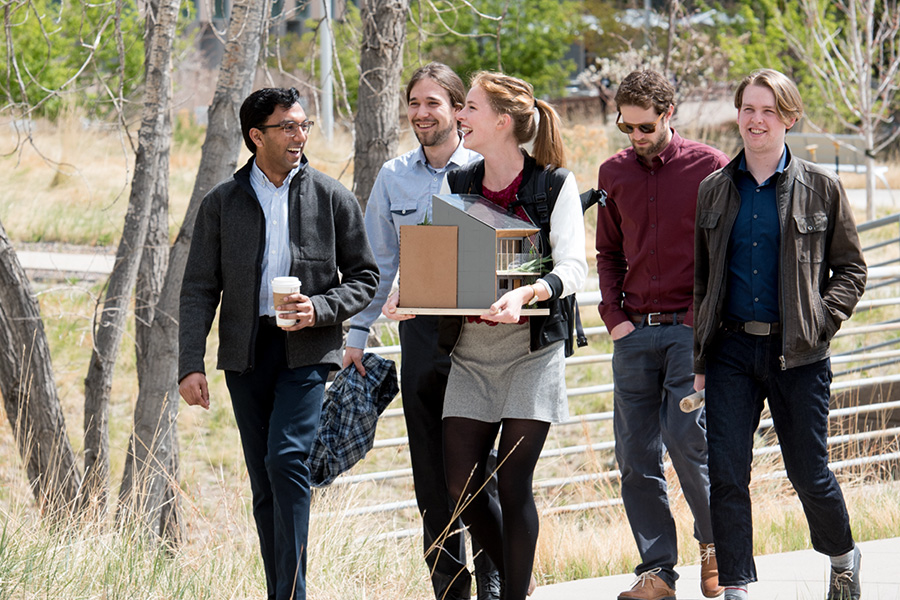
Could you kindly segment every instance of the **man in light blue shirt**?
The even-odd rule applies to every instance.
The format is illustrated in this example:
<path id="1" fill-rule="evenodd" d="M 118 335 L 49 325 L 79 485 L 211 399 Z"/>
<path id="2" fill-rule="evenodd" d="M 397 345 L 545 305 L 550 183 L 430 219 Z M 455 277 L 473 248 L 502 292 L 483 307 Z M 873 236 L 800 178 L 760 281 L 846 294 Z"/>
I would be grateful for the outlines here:
<path id="1" fill-rule="evenodd" d="M 432 196 L 440 191 L 446 173 L 479 158 L 478 154 L 464 148 L 457 127 L 456 113 L 464 107 L 466 92 L 464 84 L 450 68 L 440 63 L 430 63 L 414 73 L 407 86 L 408 119 L 421 146 L 385 163 L 381 169 L 369 197 L 365 218 L 366 230 L 375 255 L 381 278 L 375 297 L 369 306 L 351 320 L 343 362 L 345 367 L 354 364 L 363 375 L 362 357 L 371 326 L 378 317 L 392 287 L 399 266 L 399 229 L 401 225 L 415 225 L 431 221 Z M 401 387 L 418 508 L 423 517 L 424 548 L 436 599 L 456 600 L 471 598 L 471 576 L 466 568 L 465 547 L 461 521 L 452 514 L 456 501 L 449 496 L 444 478 L 442 431 L 443 398 L 450 366 L 450 357 L 439 349 L 437 342 L 437 316 L 420 316 L 400 322 L 400 340 L 404 359 L 401 364 Z M 482 551 L 475 558 L 478 600 L 499 600 L 499 574 Z M 457 532 L 443 539 L 444 531 Z"/>
<path id="2" fill-rule="evenodd" d="M 250 182 L 265 216 L 265 250 L 262 257 L 262 278 L 259 290 L 259 316 L 276 317 L 276 312 L 273 304 L 272 279 L 290 273 L 291 262 L 288 214 L 288 194 L 291 182 L 298 171 L 308 163 L 301 163 L 289 172 L 280 186 L 273 184 L 254 161 L 250 171 Z"/>

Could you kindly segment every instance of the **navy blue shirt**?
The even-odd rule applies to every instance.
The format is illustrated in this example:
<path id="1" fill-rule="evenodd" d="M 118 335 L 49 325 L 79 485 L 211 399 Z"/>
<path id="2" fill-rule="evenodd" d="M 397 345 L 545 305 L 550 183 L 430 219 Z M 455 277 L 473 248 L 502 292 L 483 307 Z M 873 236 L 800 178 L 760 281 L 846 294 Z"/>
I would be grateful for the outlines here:
<path id="1" fill-rule="evenodd" d="M 743 156 L 736 172 L 735 183 L 742 202 L 732 230 L 728 246 L 728 275 L 725 313 L 726 319 L 744 322 L 749 321 L 780 322 L 779 294 L 780 230 L 776 191 L 778 176 L 784 171 L 787 153 L 783 153 L 775 174 L 764 182 L 758 183 L 747 169 L 746 160 Z"/>

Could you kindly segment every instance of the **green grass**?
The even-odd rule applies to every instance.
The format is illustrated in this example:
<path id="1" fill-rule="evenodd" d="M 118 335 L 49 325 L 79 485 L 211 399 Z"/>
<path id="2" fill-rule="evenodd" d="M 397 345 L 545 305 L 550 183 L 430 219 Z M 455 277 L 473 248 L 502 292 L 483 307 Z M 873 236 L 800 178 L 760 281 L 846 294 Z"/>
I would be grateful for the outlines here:
<path id="1" fill-rule="evenodd" d="M 37 513 L 9 427 L 0 428 L 0 600 L 42 598 L 263 598 L 264 583 L 251 511 L 249 486 L 230 402 L 222 374 L 214 369 L 217 340 L 213 334 L 206 350 L 212 404 L 209 412 L 183 405 L 178 418 L 181 454 L 181 497 L 186 535 L 184 545 L 170 555 L 133 531 L 118 531 L 108 523 L 55 529 Z M 70 175 L 60 176 L 32 149 L 0 159 L 9 180 L 0 203 L 0 218 L 16 243 L 39 240 L 94 245 L 115 244 L 125 212 L 128 162 L 115 135 L 75 131 L 40 131 L 38 147 L 54 147 L 53 160 L 80 161 Z M 350 518 L 340 513 L 350 508 L 414 497 L 409 478 L 316 492 L 314 499 L 309 569 L 311 597 L 318 599 L 427 598 L 430 590 L 419 537 L 397 539 L 377 537 L 396 530 L 421 526 L 415 509 Z M 543 516 L 535 572 L 542 584 L 631 571 L 639 559 L 621 506 Z M 83 382 L 91 350 L 91 322 L 102 285 L 72 282 L 36 285 L 70 440 L 79 456 L 82 448 Z M 891 483 L 898 473 L 874 466 L 840 473 L 856 537 L 862 540 L 900 535 L 900 487 Z M 769 553 L 810 547 L 801 508 L 786 480 L 759 481 L 753 483 L 756 552 Z M 127 324 L 112 389 L 110 424 L 113 497 L 121 474 L 137 391 L 132 323 Z M 594 184 L 597 166 L 621 140 L 606 136 L 610 128 L 575 126 L 565 132 L 572 168 L 582 189 Z M 172 156 L 172 232 L 177 231 L 199 162 L 196 134 L 182 128 Z M 539 464 L 536 480 L 616 468 L 611 450 L 549 459 Z M 559 506 L 618 497 L 617 483 L 591 482 L 538 491 L 539 507 Z M 310 144 L 312 164 L 349 183 L 352 178 L 346 134 L 338 133 L 338 141 L 327 149 L 320 138 Z M 611 440 L 610 422 L 552 428 L 546 448 Z M 698 561 L 690 514 L 675 478 L 670 473 L 671 501 L 678 525 L 682 563 Z M 354 473 L 408 468 L 408 448 L 391 447 L 373 451 Z M 568 369 L 567 382 L 571 388 L 612 381 L 609 362 Z M 611 393 L 572 398 L 571 414 L 611 411 Z M 847 326 L 898 318 L 897 307 L 861 312 Z M 835 339 L 835 352 L 895 336 L 887 333 Z M 402 417 L 380 422 L 380 439 L 406 435 Z M 576 355 L 611 353 L 612 345 L 608 337 L 596 337 Z M 757 461 L 754 476 L 782 467 L 777 455 Z M 584 306 L 582 312 L 585 327 L 601 325 L 595 306 Z M 586 216 L 587 254 L 593 264 L 593 214 Z M 384 327 L 379 334 L 384 345 L 398 344 L 396 328 Z M 859 443 L 835 452 L 874 452 L 876 445 Z M 895 231 L 867 234 L 866 243 L 896 235 Z M 874 292 L 873 297 L 896 296 L 896 288 Z M 0 136 L 0 147 L 8 153 L 10 140 Z M 401 150 L 411 147 L 411 138 L 405 134 Z M 889 367 L 865 371 L 871 374 L 891 372 Z"/>

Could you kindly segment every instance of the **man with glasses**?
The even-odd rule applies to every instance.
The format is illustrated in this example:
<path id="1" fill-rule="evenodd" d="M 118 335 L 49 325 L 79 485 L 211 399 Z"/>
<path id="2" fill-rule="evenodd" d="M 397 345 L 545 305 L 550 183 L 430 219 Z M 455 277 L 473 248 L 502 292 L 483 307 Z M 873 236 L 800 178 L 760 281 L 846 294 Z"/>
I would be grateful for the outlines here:
<path id="1" fill-rule="evenodd" d="M 342 322 L 369 305 L 378 283 L 378 271 L 366 237 L 362 213 L 355 197 L 341 184 L 311 167 L 303 153 L 312 122 L 307 119 L 296 89 L 267 88 L 252 93 L 239 109 L 243 139 L 253 155 L 246 165 L 206 194 L 198 212 L 182 286 L 179 331 L 179 392 L 188 404 L 209 408 L 210 401 L 204 363 L 207 336 L 219 306 L 219 346 L 217 368 L 224 370 L 249 476 L 269 600 L 305 600 L 308 520 L 310 500 L 310 474 L 306 462 L 316 434 L 328 372 L 341 366 Z M 283 276 L 298 276 L 302 292 L 286 296 L 280 306 L 273 306 L 272 279 Z M 292 326 L 277 327 L 275 314 L 296 321 Z"/>
<path id="2" fill-rule="evenodd" d="M 632 145 L 604 162 L 599 169 L 599 186 L 608 193 L 606 207 L 599 208 L 596 241 L 599 286 L 603 297 L 598 309 L 614 342 L 613 367 L 615 452 L 621 475 L 621 495 L 641 558 L 633 587 L 618 596 L 619 600 L 674 600 L 677 556 L 676 526 L 669 507 L 663 455 L 667 450 L 694 518 L 694 533 L 701 550 L 701 590 L 705 597 L 720 596 L 709 506 L 709 485 L 704 411 L 682 413 L 678 402 L 692 392 L 693 255 L 694 219 L 698 185 L 706 176 L 728 163 L 727 155 L 708 146 L 682 138 L 669 126 L 674 110 L 674 88 L 661 74 L 650 70 L 632 72 L 622 82 L 615 97 L 619 113 L 616 126 L 629 137 Z"/>

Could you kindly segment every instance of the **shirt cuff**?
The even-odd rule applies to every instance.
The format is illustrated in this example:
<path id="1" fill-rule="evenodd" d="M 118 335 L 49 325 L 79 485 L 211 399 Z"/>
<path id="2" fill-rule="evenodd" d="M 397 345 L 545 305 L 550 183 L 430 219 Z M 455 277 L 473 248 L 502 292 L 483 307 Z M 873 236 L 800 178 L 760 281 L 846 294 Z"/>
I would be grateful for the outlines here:
<path id="1" fill-rule="evenodd" d="M 552 290 L 548 284 L 542 279 L 538 279 L 532 285 L 538 286 L 546 292 L 550 296 L 552 297 Z M 529 304 L 533 303 L 537 301 L 537 297 L 536 296 Z"/>
<path id="2" fill-rule="evenodd" d="M 610 332 L 617 326 L 622 323 L 630 320 L 628 314 L 623 310 L 616 310 L 606 315 L 600 315 L 607 328 L 607 331 Z"/>
<path id="3" fill-rule="evenodd" d="M 354 327 L 351 327 L 348 332 L 346 340 L 346 347 L 365 349 L 369 333 L 369 329 L 358 329 Z"/>

